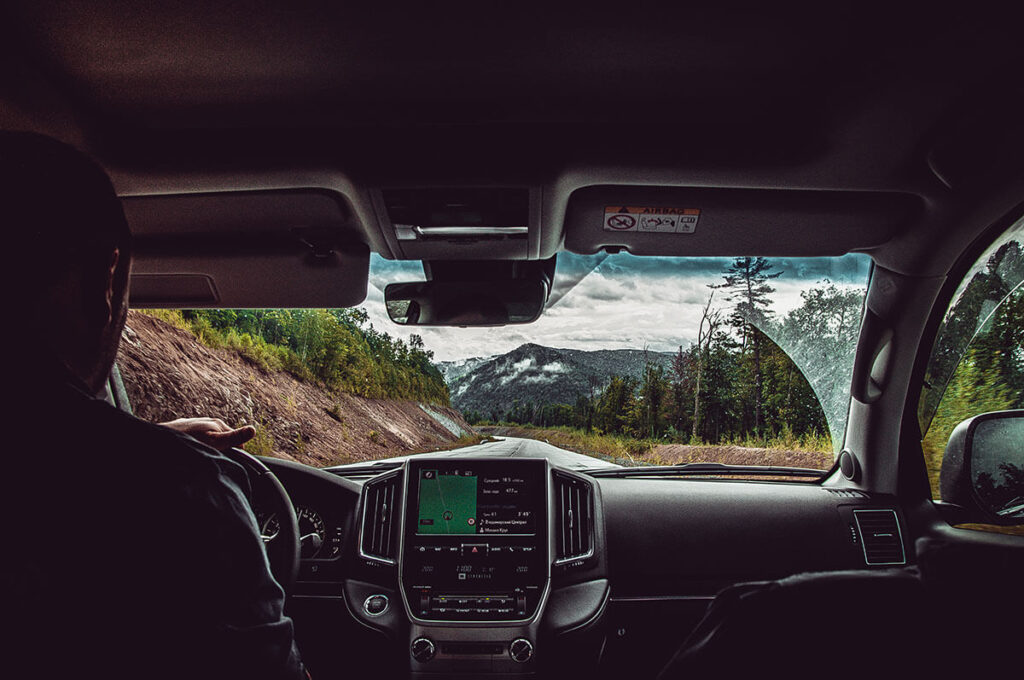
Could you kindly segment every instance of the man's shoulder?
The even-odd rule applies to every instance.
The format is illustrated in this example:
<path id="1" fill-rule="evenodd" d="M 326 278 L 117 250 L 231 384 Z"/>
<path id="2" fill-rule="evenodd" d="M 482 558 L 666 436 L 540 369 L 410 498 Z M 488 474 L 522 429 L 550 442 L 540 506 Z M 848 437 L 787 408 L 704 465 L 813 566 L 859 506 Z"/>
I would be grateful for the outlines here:
<path id="1" fill-rule="evenodd" d="M 107 476 L 111 479 L 131 479 L 153 486 L 193 485 L 206 486 L 224 486 L 226 477 L 239 487 L 245 484 L 245 474 L 237 464 L 191 437 L 136 417 L 105 402 L 73 391 L 63 391 L 41 410 L 27 417 L 36 424 L 34 429 L 45 427 L 47 422 L 59 423 L 59 427 L 51 427 L 51 433 L 34 438 L 30 456 L 26 456 L 26 462 L 42 469 L 70 468 L 93 477 Z"/>

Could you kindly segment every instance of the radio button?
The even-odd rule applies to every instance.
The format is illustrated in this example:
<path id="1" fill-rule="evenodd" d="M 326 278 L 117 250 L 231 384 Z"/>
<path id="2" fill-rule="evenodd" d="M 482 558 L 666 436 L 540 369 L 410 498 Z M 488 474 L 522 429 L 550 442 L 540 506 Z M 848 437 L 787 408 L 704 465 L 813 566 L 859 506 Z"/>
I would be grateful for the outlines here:
<path id="1" fill-rule="evenodd" d="M 533 645 L 526 639 L 522 638 L 518 638 L 511 643 L 509 649 L 509 655 L 516 663 L 524 663 L 530 660 L 533 655 Z"/>
<path id="2" fill-rule="evenodd" d="M 436 653 L 436 648 L 433 642 L 428 638 L 421 637 L 414 640 L 411 646 L 411 653 L 414 659 L 421 663 L 425 663 L 433 659 Z"/>

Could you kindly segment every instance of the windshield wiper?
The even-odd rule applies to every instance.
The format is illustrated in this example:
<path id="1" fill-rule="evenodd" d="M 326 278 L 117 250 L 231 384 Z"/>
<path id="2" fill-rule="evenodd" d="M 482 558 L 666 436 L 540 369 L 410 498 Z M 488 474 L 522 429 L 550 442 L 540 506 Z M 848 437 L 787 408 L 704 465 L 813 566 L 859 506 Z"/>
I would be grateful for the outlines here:
<path id="1" fill-rule="evenodd" d="M 584 471 L 589 475 L 595 477 L 669 476 L 767 476 L 808 477 L 819 478 L 825 475 L 827 471 L 818 469 L 791 467 L 743 465 L 734 465 L 718 463 L 689 463 L 679 465 L 665 466 L 649 465 L 637 467 L 610 468 L 601 468 Z"/>

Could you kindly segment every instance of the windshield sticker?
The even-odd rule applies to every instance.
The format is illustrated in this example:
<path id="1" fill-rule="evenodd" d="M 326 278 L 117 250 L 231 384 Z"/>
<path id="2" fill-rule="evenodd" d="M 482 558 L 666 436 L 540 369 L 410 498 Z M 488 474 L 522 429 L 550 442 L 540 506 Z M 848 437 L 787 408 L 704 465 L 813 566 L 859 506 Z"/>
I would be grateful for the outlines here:
<path id="1" fill-rule="evenodd" d="M 695 231 L 701 210 L 692 208 L 643 207 L 627 206 L 607 206 L 605 210 L 603 226 L 604 231 L 623 232 L 650 232 L 691 234 Z"/>

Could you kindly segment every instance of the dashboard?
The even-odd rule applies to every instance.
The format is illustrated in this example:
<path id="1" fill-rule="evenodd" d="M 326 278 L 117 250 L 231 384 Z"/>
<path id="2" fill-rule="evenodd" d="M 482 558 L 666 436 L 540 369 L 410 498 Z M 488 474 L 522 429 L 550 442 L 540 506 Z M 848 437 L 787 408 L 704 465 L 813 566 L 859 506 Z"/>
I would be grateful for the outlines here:
<path id="1" fill-rule="evenodd" d="M 801 572 L 893 566 L 913 559 L 899 529 L 905 521 L 893 498 L 802 483 L 599 477 L 560 468 L 543 458 L 445 457 L 414 456 L 392 469 L 343 476 L 285 461 L 267 460 L 299 510 L 303 549 L 299 579 L 287 602 L 303 657 L 316 677 L 351 677 L 354 672 L 397 678 L 494 677 L 555 677 L 570 673 L 604 677 L 653 677 L 700 619 L 717 590 L 737 582 L 782 577 Z M 867 546 L 868 520 L 894 521 L 896 539 L 880 559 L 875 545 Z"/>

